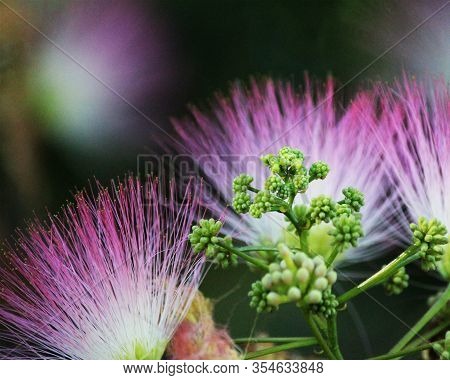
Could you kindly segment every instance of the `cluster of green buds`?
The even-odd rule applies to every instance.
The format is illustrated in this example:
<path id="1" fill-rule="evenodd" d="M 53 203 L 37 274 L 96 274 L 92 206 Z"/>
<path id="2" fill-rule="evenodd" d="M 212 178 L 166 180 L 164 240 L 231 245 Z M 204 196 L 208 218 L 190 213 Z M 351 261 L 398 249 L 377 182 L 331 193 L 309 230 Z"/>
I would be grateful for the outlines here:
<path id="1" fill-rule="evenodd" d="M 447 230 L 445 226 L 442 223 L 435 219 L 428 220 L 423 217 L 419 218 L 417 225 L 413 223 L 410 225 L 413 235 L 413 245 L 418 249 L 422 262 L 422 269 L 426 271 L 437 269 L 437 264 L 440 260 L 444 252 L 444 246 L 448 243 Z"/>
<path id="2" fill-rule="evenodd" d="M 266 179 L 263 190 L 256 189 L 251 186 L 253 178 L 246 174 L 242 174 L 235 178 L 233 182 L 233 207 L 236 212 L 244 214 L 248 212 L 253 218 L 261 218 L 263 214 L 272 211 L 286 212 L 289 206 L 293 201 L 297 194 L 306 192 L 310 182 L 314 180 L 325 179 L 329 171 L 328 165 L 322 161 L 314 162 L 308 170 L 304 165 L 304 154 L 299 150 L 288 147 L 284 147 L 278 151 L 278 155 L 269 154 L 261 158 L 262 162 L 270 169 L 271 175 Z M 256 193 L 253 199 L 248 192 Z"/>
<path id="3" fill-rule="evenodd" d="M 336 281 L 337 275 L 334 270 L 327 268 L 323 258 L 319 256 L 311 258 L 301 251 L 293 251 L 283 244 L 279 244 L 278 249 L 278 256 L 276 260 L 270 264 L 268 272 L 263 276 L 261 280 L 254 284 L 249 294 L 251 298 L 251 306 L 257 309 L 257 311 L 269 311 L 278 308 L 279 305 L 287 303 L 294 302 L 301 307 L 311 307 L 311 305 L 322 305 L 326 295 Z"/>
<path id="4" fill-rule="evenodd" d="M 222 227 L 222 222 L 211 219 L 201 219 L 198 224 L 192 227 L 192 232 L 189 236 L 189 240 L 195 253 L 205 252 L 205 256 L 217 265 L 225 269 L 230 266 L 236 266 L 238 262 L 238 257 L 227 248 L 233 248 L 231 237 L 219 237 L 218 235 Z"/>
<path id="5" fill-rule="evenodd" d="M 450 360 L 450 331 L 447 331 L 445 337 L 443 344 L 439 344 L 437 343 L 433 345 L 433 348 L 435 352 L 439 355 L 440 359 L 446 360 Z"/>
<path id="6" fill-rule="evenodd" d="M 392 276 L 385 282 L 384 281 L 383 285 L 388 295 L 399 295 L 408 287 L 409 283 L 409 276 L 406 272 L 405 267 L 402 267 Z"/>

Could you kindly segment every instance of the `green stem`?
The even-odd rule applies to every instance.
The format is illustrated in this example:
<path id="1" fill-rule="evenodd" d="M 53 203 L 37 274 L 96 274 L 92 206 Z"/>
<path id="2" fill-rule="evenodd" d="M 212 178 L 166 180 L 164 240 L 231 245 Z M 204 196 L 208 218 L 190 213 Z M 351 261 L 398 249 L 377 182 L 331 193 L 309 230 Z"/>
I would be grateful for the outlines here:
<path id="1" fill-rule="evenodd" d="M 418 253 L 416 253 L 418 247 L 412 246 L 407 249 L 399 256 L 384 267 L 362 283 L 351 289 L 339 297 L 338 298 L 339 303 L 341 304 L 345 303 L 354 297 L 358 295 L 372 287 L 377 285 L 383 282 L 397 272 L 399 269 L 416 260 L 420 257 Z"/>
<path id="2" fill-rule="evenodd" d="M 241 247 L 237 248 L 239 251 L 244 252 L 252 252 L 263 251 L 274 252 L 278 252 L 278 249 L 273 247 L 257 246 L 244 246 L 246 247 Z"/>
<path id="3" fill-rule="evenodd" d="M 248 190 L 253 192 L 256 193 L 260 192 L 260 190 L 256 188 L 249 186 L 248 185 Z"/>
<path id="4" fill-rule="evenodd" d="M 301 248 L 304 253 L 309 254 L 308 239 L 307 241 L 309 232 L 308 230 L 302 230 L 302 231 L 300 234 L 300 246 Z"/>
<path id="5" fill-rule="evenodd" d="M 232 247 L 230 247 L 225 244 L 219 242 L 217 245 L 225 249 L 241 258 L 246 261 L 262 269 L 267 271 L 268 269 L 268 265 L 264 262 L 241 251 Z"/>
<path id="6" fill-rule="evenodd" d="M 331 349 L 338 360 L 343 360 L 343 358 L 339 345 L 337 329 L 337 316 L 335 315 L 327 319 L 327 323 L 329 339 L 331 344 Z"/>
<path id="7" fill-rule="evenodd" d="M 342 247 L 335 245 L 330 255 L 326 261 L 327 266 L 330 267 L 331 265 L 339 254 L 342 253 Z"/>
<path id="8" fill-rule="evenodd" d="M 434 337 L 443 331 L 445 331 L 450 325 L 450 320 L 449 320 L 437 326 L 430 330 L 423 333 L 415 340 L 408 345 L 407 348 L 410 348 L 418 346 L 421 344 L 425 343 L 430 339 Z"/>
<path id="9" fill-rule="evenodd" d="M 334 354 L 331 350 L 328 344 L 324 338 L 317 325 L 314 319 L 313 315 L 311 311 L 304 311 L 306 318 L 306 320 L 319 344 L 329 359 L 336 359 L 335 355 Z"/>
<path id="10" fill-rule="evenodd" d="M 314 340 L 317 345 L 317 340 L 313 337 L 248 337 L 246 338 L 238 338 L 234 339 L 235 344 L 236 343 L 286 343 L 290 342 L 309 341 Z"/>
<path id="11" fill-rule="evenodd" d="M 269 355 L 271 354 L 288 350 L 298 348 L 311 346 L 317 344 L 316 338 L 303 338 L 303 340 L 288 343 L 279 345 L 254 352 L 248 353 L 245 357 L 246 360 L 257 358 L 263 356 Z"/>
<path id="12" fill-rule="evenodd" d="M 431 348 L 435 344 L 441 344 L 445 341 L 444 340 L 428 343 L 418 346 L 411 348 L 407 348 L 403 350 L 374 357 L 368 359 L 371 360 L 381 360 L 394 359 L 402 357 L 411 354 L 415 353 Z"/>
<path id="13" fill-rule="evenodd" d="M 445 290 L 432 306 L 430 308 L 403 337 L 388 353 L 393 353 L 398 351 L 404 348 L 411 340 L 416 335 L 417 335 L 424 326 L 445 306 L 450 299 L 450 283 Z"/>

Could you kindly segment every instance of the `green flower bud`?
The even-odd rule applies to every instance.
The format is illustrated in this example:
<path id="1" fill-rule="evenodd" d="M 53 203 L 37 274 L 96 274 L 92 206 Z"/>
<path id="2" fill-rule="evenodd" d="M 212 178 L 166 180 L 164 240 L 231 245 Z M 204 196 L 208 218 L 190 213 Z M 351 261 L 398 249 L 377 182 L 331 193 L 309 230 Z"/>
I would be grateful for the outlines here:
<path id="1" fill-rule="evenodd" d="M 192 227 L 192 233 L 188 237 L 191 244 L 195 253 L 198 253 L 207 249 L 211 245 L 213 244 L 211 240 L 219 233 L 222 226 L 222 222 L 211 219 L 207 220 L 203 219 L 199 221 L 199 224 Z"/>
<path id="2" fill-rule="evenodd" d="M 236 212 L 240 214 L 244 214 L 248 212 L 250 208 L 251 204 L 251 198 L 249 194 L 241 192 L 238 193 L 237 192 L 233 198 L 233 208 Z"/>
<path id="3" fill-rule="evenodd" d="M 319 179 L 324 180 L 328 174 L 330 170 L 329 165 L 322 161 L 317 161 L 310 166 L 309 173 L 310 181 Z"/>
<path id="4" fill-rule="evenodd" d="M 304 193 L 307 191 L 310 181 L 309 175 L 301 173 L 294 176 L 293 175 L 292 182 L 296 188 L 296 192 Z"/>
<path id="5" fill-rule="evenodd" d="M 406 268 L 402 267 L 390 278 L 386 281 L 383 285 L 388 295 L 398 295 L 402 293 L 404 289 L 408 288 L 409 282 L 409 276 L 406 272 Z"/>
<path id="6" fill-rule="evenodd" d="M 363 236 L 363 232 L 359 215 L 354 214 L 349 216 L 344 214 L 340 216 L 333 219 L 333 225 L 335 228 L 334 230 L 330 231 L 330 235 L 334 236 L 334 240 L 332 244 L 339 247 L 337 248 L 342 251 L 352 246 L 355 247 L 359 238 Z"/>
<path id="7" fill-rule="evenodd" d="M 330 197 L 321 195 L 321 196 L 312 199 L 310 203 L 309 214 L 312 223 L 318 224 L 322 222 L 328 223 L 334 217 L 336 212 L 336 208 L 335 204 Z"/>
<path id="8" fill-rule="evenodd" d="M 258 282 L 253 283 L 250 291 L 248 294 L 250 298 L 250 306 L 255 309 L 258 313 L 267 312 L 271 312 L 277 308 L 267 303 L 267 298 L 268 292 L 262 285 L 261 281 L 256 281 Z"/>
<path id="9" fill-rule="evenodd" d="M 233 183 L 232 188 L 234 193 L 246 193 L 253 179 L 252 177 L 246 174 L 240 174 L 240 175 L 236 177 L 233 181 Z"/>
<path id="10" fill-rule="evenodd" d="M 294 276 L 292 272 L 288 269 L 286 269 L 282 272 L 282 276 L 281 278 L 283 283 L 287 285 L 291 285 L 293 281 Z"/>
<path id="11" fill-rule="evenodd" d="M 254 199 L 254 203 L 250 206 L 249 211 L 250 215 L 255 218 L 261 218 L 264 213 L 271 211 L 273 205 L 275 201 L 275 197 L 267 191 L 259 191 L 256 195 Z"/>
<path id="12" fill-rule="evenodd" d="M 303 267 L 297 270 L 296 277 L 297 279 L 300 284 L 306 284 L 309 280 L 310 276 L 310 272 L 305 268 Z"/>
<path id="13" fill-rule="evenodd" d="M 312 306 L 313 311 L 316 313 L 322 314 L 325 318 L 329 318 L 337 314 L 336 308 L 340 305 L 336 297 L 332 292 L 330 288 L 329 288 L 322 293 L 322 301 L 318 304 Z"/>
<path id="14" fill-rule="evenodd" d="M 267 178 L 267 179 L 265 183 L 265 189 L 276 195 L 278 197 L 284 200 L 285 199 L 289 197 L 291 190 L 285 183 L 283 179 L 277 175 L 272 175 Z"/>
<path id="15" fill-rule="evenodd" d="M 281 302 L 281 298 L 279 294 L 275 292 L 272 291 L 268 293 L 267 297 L 267 301 L 268 305 L 272 306 L 277 307 L 279 306 Z"/>
<path id="16" fill-rule="evenodd" d="M 329 285 L 327 279 L 323 277 L 322 277 L 315 279 L 314 285 L 313 285 L 315 289 L 322 291 L 324 291 L 328 286 Z"/>
<path id="17" fill-rule="evenodd" d="M 364 194 L 357 189 L 352 187 L 350 187 L 343 189 L 344 200 L 338 202 L 341 204 L 345 204 L 351 207 L 355 212 L 359 212 L 362 206 L 364 206 Z"/>
<path id="18" fill-rule="evenodd" d="M 308 304 L 317 304 L 321 303 L 322 299 L 322 292 L 316 289 L 311 289 L 307 294 L 305 297 L 305 302 Z"/>
<path id="19" fill-rule="evenodd" d="M 290 287 L 287 294 L 289 300 L 292 301 L 297 301 L 301 299 L 301 291 L 299 288 L 295 287 Z"/>
<path id="20" fill-rule="evenodd" d="M 442 223 L 435 219 L 428 220 L 422 216 L 418 221 L 418 224 L 411 224 L 410 227 L 413 233 L 412 244 L 419 249 L 419 253 L 422 260 L 422 269 L 427 270 L 425 271 L 437 269 L 437 264 L 440 260 L 444 252 L 443 246 L 444 246 L 448 243 L 447 230 L 445 226 Z"/>

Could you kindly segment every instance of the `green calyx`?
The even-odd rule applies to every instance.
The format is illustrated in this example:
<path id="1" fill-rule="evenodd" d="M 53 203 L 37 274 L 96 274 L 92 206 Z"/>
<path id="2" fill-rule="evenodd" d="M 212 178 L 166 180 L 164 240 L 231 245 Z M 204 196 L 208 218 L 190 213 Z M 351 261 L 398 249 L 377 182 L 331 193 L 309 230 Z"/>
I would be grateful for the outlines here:
<path id="1" fill-rule="evenodd" d="M 323 257 L 317 256 L 312 259 L 308 257 L 305 253 L 298 251 L 294 252 L 285 245 L 281 243 L 278 247 L 279 252 L 277 259 L 269 265 L 269 271 L 252 287 L 251 296 L 251 306 L 256 308 L 258 312 L 266 311 L 267 306 L 274 308 L 278 308 L 281 304 L 293 302 L 302 307 L 308 307 L 321 304 L 324 299 L 324 292 L 331 288 L 337 279 L 337 275 L 335 271 L 326 267 Z M 256 288 L 260 293 L 255 293 Z M 253 298 L 257 295 L 260 298 Z"/>
<path id="2" fill-rule="evenodd" d="M 399 295 L 408 287 L 409 283 L 409 276 L 406 272 L 405 267 L 402 267 L 392 276 L 386 281 L 383 285 L 388 295 Z"/>
<path id="3" fill-rule="evenodd" d="M 422 262 L 422 269 L 426 271 L 437 269 L 437 265 L 444 253 L 444 246 L 448 243 L 447 230 L 445 226 L 442 223 L 435 219 L 428 220 L 424 217 L 420 217 L 417 224 L 411 224 L 410 227 L 413 233 L 412 244 L 418 249 Z"/>

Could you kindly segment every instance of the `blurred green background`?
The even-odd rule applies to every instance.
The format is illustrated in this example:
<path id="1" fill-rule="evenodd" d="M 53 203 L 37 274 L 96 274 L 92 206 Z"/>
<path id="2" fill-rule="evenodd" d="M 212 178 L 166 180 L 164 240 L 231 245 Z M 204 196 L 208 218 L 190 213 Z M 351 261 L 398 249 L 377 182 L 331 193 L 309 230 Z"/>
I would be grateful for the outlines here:
<path id="1" fill-rule="evenodd" d="M 342 92 L 343 100 L 348 99 L 355 90 L 373 80 L 391 80 L 406 71 L 417 76 L 440 74 L 449 75 L 449 10 L 445 9 L 399 44 L 403 37 L 441 6 L 446 1 L 333 0 L 269 1 L 265 0 L 65 1 L 10 1 L 0 2 L 0 238 L 5 239 L 29 217 L 57 211 L 75 189 L 84 187 L 94 176 L 104 182 L 132 170 L 136 172 L 137 154 L 161 152 L 156 143 L 162 138 L 161 129 L 171 134 L 169 116 L 183 116 L 187 103 L 205 104 L 216 90 L 226 92 L 232 81 L 267 75 L 301 84 L 306 72 L 321 81 L 331 74 L 342 84 L 351 80 Z M 387 298 L 380 290 L 371 293 L 376 300 L 363 296 L 343 314 L 340 329 L 345 336 L 344 349 L 348 357 L 357 358 L 385 350 L 396 335 L 400 336 L 425 308 L 428 295 L 440 285 L 437 279 L 420 277 L 402 298 Z M 203 285 L 204 293 L 216 300 L 216 320 L 229 327 L 234 338 L 264 331 L 275 336 L 300 335 L 306 332 L 295 309 L 288 307 L 275 315 L 257 317 L 249 308 L 246 294 L 252 281 L 251 274 L 240 270 L 225 271 L 211 270 Z M 355 269 L 355 280 L 378 267 L 381 263 L 373 263 Z M 380 55 L 393 45 L 392 50 L 378 60 Z"/>

